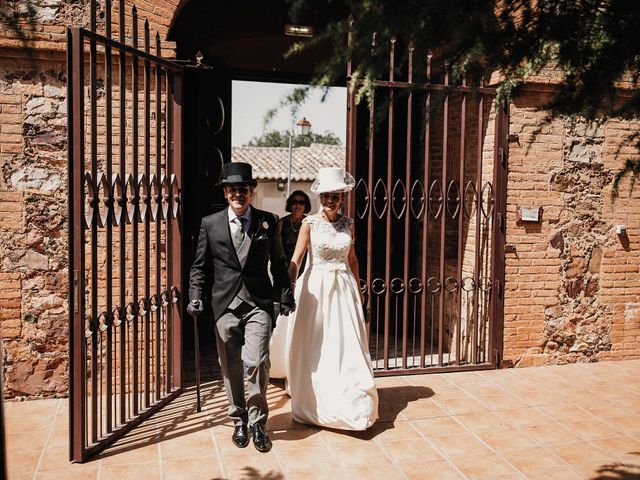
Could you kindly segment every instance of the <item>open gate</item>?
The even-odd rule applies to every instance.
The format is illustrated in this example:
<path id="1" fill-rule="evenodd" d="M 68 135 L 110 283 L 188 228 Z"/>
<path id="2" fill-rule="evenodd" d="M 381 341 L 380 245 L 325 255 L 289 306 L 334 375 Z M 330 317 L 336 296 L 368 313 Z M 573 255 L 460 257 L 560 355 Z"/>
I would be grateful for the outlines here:
<path id="1" fill-rule="evenodd" d="M 356 221 L 356 244 L 361 270 L 361 287 L 366 294 L 371 358 L 377 375 L 492 368 L 499 366 L 502 341 L 508 111 L 495 105 L 495 89 L 483 85 L 471 87 L 464 81 L 453 86 L 446 62 L 435 61 L 430 53 L 419 58 L 411 47 L 406 49 L 407 61 L 402 67 L 394 64 L 401 42 L 392 39 L 386 52 L 373 46 L 372 51 L 388 69 L 388 78 L 374 81 L 371 100 L 357 105 L 353 91 L 348 97 L 347 166 L 356 179 L 355 197 L 347 208 Z"/>
<path id="2" fill-rule="evenodd" d="M 161 57 L 160 38 L 156 35 L 152 55 L 148 22 L 143 23 L 143 48 L 138 47 L 139 22 L 135 6 L 130 13 L 131 46 L 125 43 L 125 13 L 123 0 L 119 2 L 118 40 L 112 38 L 111 1 L 106 0 L 103 11 L 104 35 L 97 32 L 97 4 L 91 0 L 90 29 L 68 28 L 69 235 L 70 375 L 70 460 L 81 462 L 104 448 L 178 394 L 181 388 L 182 338 L 182 228 L 181 205 L 182 157 L 181 127 L 182 109 L 182 67 Z"/>

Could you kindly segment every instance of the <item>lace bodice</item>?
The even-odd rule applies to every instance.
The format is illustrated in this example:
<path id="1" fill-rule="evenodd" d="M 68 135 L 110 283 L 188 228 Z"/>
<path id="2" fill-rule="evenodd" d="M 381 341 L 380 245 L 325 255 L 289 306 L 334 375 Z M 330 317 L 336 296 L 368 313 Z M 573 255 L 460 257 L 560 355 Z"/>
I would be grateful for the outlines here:
<path id="1" fill-rule="evenodd" d="M 311 232 L 310 235 L 310 264 L 313 266 L 329 266 L 346 265 L 350 248 L 352 243 L 351 227 L 353 220 L 347 216 L 342 216 L 334 222 L 328 222 L 314 216 L 308 216 L 303 219 L 303 222 L 309 223 Z"/>

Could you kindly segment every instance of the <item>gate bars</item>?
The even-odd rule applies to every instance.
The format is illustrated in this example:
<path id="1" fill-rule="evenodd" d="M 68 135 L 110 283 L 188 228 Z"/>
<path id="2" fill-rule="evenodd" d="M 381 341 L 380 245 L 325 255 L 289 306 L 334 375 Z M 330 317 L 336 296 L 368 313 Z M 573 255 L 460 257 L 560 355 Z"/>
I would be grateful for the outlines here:
<path id="1" fill-rule="evenodd" d="M 181 387 L 181 288 L 182 276 L 181 237 L 182 109 L 182 67 L 162 58 L 159 34 L 155 36 L 155 55 L 151 53 L 149 25 L 145 20 L 143 30 L 143 50 L 138 47 L 138 19 L 135 5 L 131 10 L 131 46 L 124 43 L 126 30 L 124 0 L 119 1 L 118 41 L 112 39 L 111 0 L 104 0 L 104 35 L 97 33 L 97 3 L 91 0 L 90 29 L 68 28 L 68 63 L 69 227 L 70 383 L 70 460 L 81 462 L 102 450 L 178 394 Z"/>
<path id="2" fill-rule="evenodd" d="M 417 60 L 413 46 L 402 46 L 396 38 L 390 39 L 388 52 L 381 53 L 374 36 L 371 55 L 386 56 L 388 79 L 373 81 L 373 93 L 367 104 L 356 105 L 354 87 L 349 90 L 347 117 L 347 167 L 356 179 L 354 200 L 346 206 L 356 221 L 356 247 L 362 271 L 361 288 L 365 292 L 371 357 L 376 375 L 493 368 L 499 365 L 502 348 L 503 297 L 508 111 L 494 102 L 496 90 L 485 85 L 469 86 L 465 80 L 452 85 L 447 61 L 436 60 L 430 52 Z M 406 64 L 396 65 L 400 48 L 406 48 Z M 346 76 L 351 77 L 352 65 L 349 61 Z"/>

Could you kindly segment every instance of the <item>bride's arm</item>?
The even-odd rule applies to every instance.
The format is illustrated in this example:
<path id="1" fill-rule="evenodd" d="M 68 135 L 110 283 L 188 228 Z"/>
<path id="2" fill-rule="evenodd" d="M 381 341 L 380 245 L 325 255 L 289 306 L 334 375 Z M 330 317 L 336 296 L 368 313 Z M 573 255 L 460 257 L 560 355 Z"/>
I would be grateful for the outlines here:
<path id="1" fill-rule="evenodd" d="M 294 285 L 296 281 L 299 268 L 301 262 L 304 257 L 310 237 L 310 226 L 307 222 L 303 222 L 301 225 L 298 236 L 295 249 L 289 265 L 289 274 L 292 285 Z"/>
<path id="2" fill-rule="evenodd" d="M 360 294 L 361 303 L 364 304 L 364 296 L 360 289 L 359 265 L 355 251 L 354 243 L 352 243 L 349 252 L 348 257 L 348 261 L 351 271 L 355 278 L 357 287 Z M 355 229 L 352 224 L 352 238 L 355 238 Z"/>

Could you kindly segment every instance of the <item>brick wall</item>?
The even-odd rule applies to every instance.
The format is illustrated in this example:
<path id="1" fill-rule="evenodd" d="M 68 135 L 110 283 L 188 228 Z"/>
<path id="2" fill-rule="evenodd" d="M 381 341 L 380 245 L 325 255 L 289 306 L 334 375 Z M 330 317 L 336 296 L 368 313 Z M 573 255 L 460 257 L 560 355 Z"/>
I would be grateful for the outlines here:
<path id="1" fill-rule="evenodd" d="M 591 361 L 608 358 L 634 358 L 640 356 L 638 340 L 640 281 L 638 266 L 638 236 L 640 225 L 639 190 L 630 188 L 630 179 L 622 182 L 618 199 L 614 201 L 611 194 L 614 175 L 623 165 L 625 159 L 638 154 L 633 147 L 620 147 L 627 135 L 637 131 L 639 124 L 612 120 L 602 125 L 589 125 L 584 122 L 559 119 L 545 123 L 546 112 L 536 110 L 549 99 L 548 93 L 529 91 L 511 105 L 509 160 L 507 243 L 515 247 L 515 252 L 506 254 L 504 359 L 521 366 L 540 364 Z M 543 207 L 542 223 L 516 222 L 517 206 Z M 629 235 L 625 238 L 614 234 L 617 224 L 627 224 Z"/>

